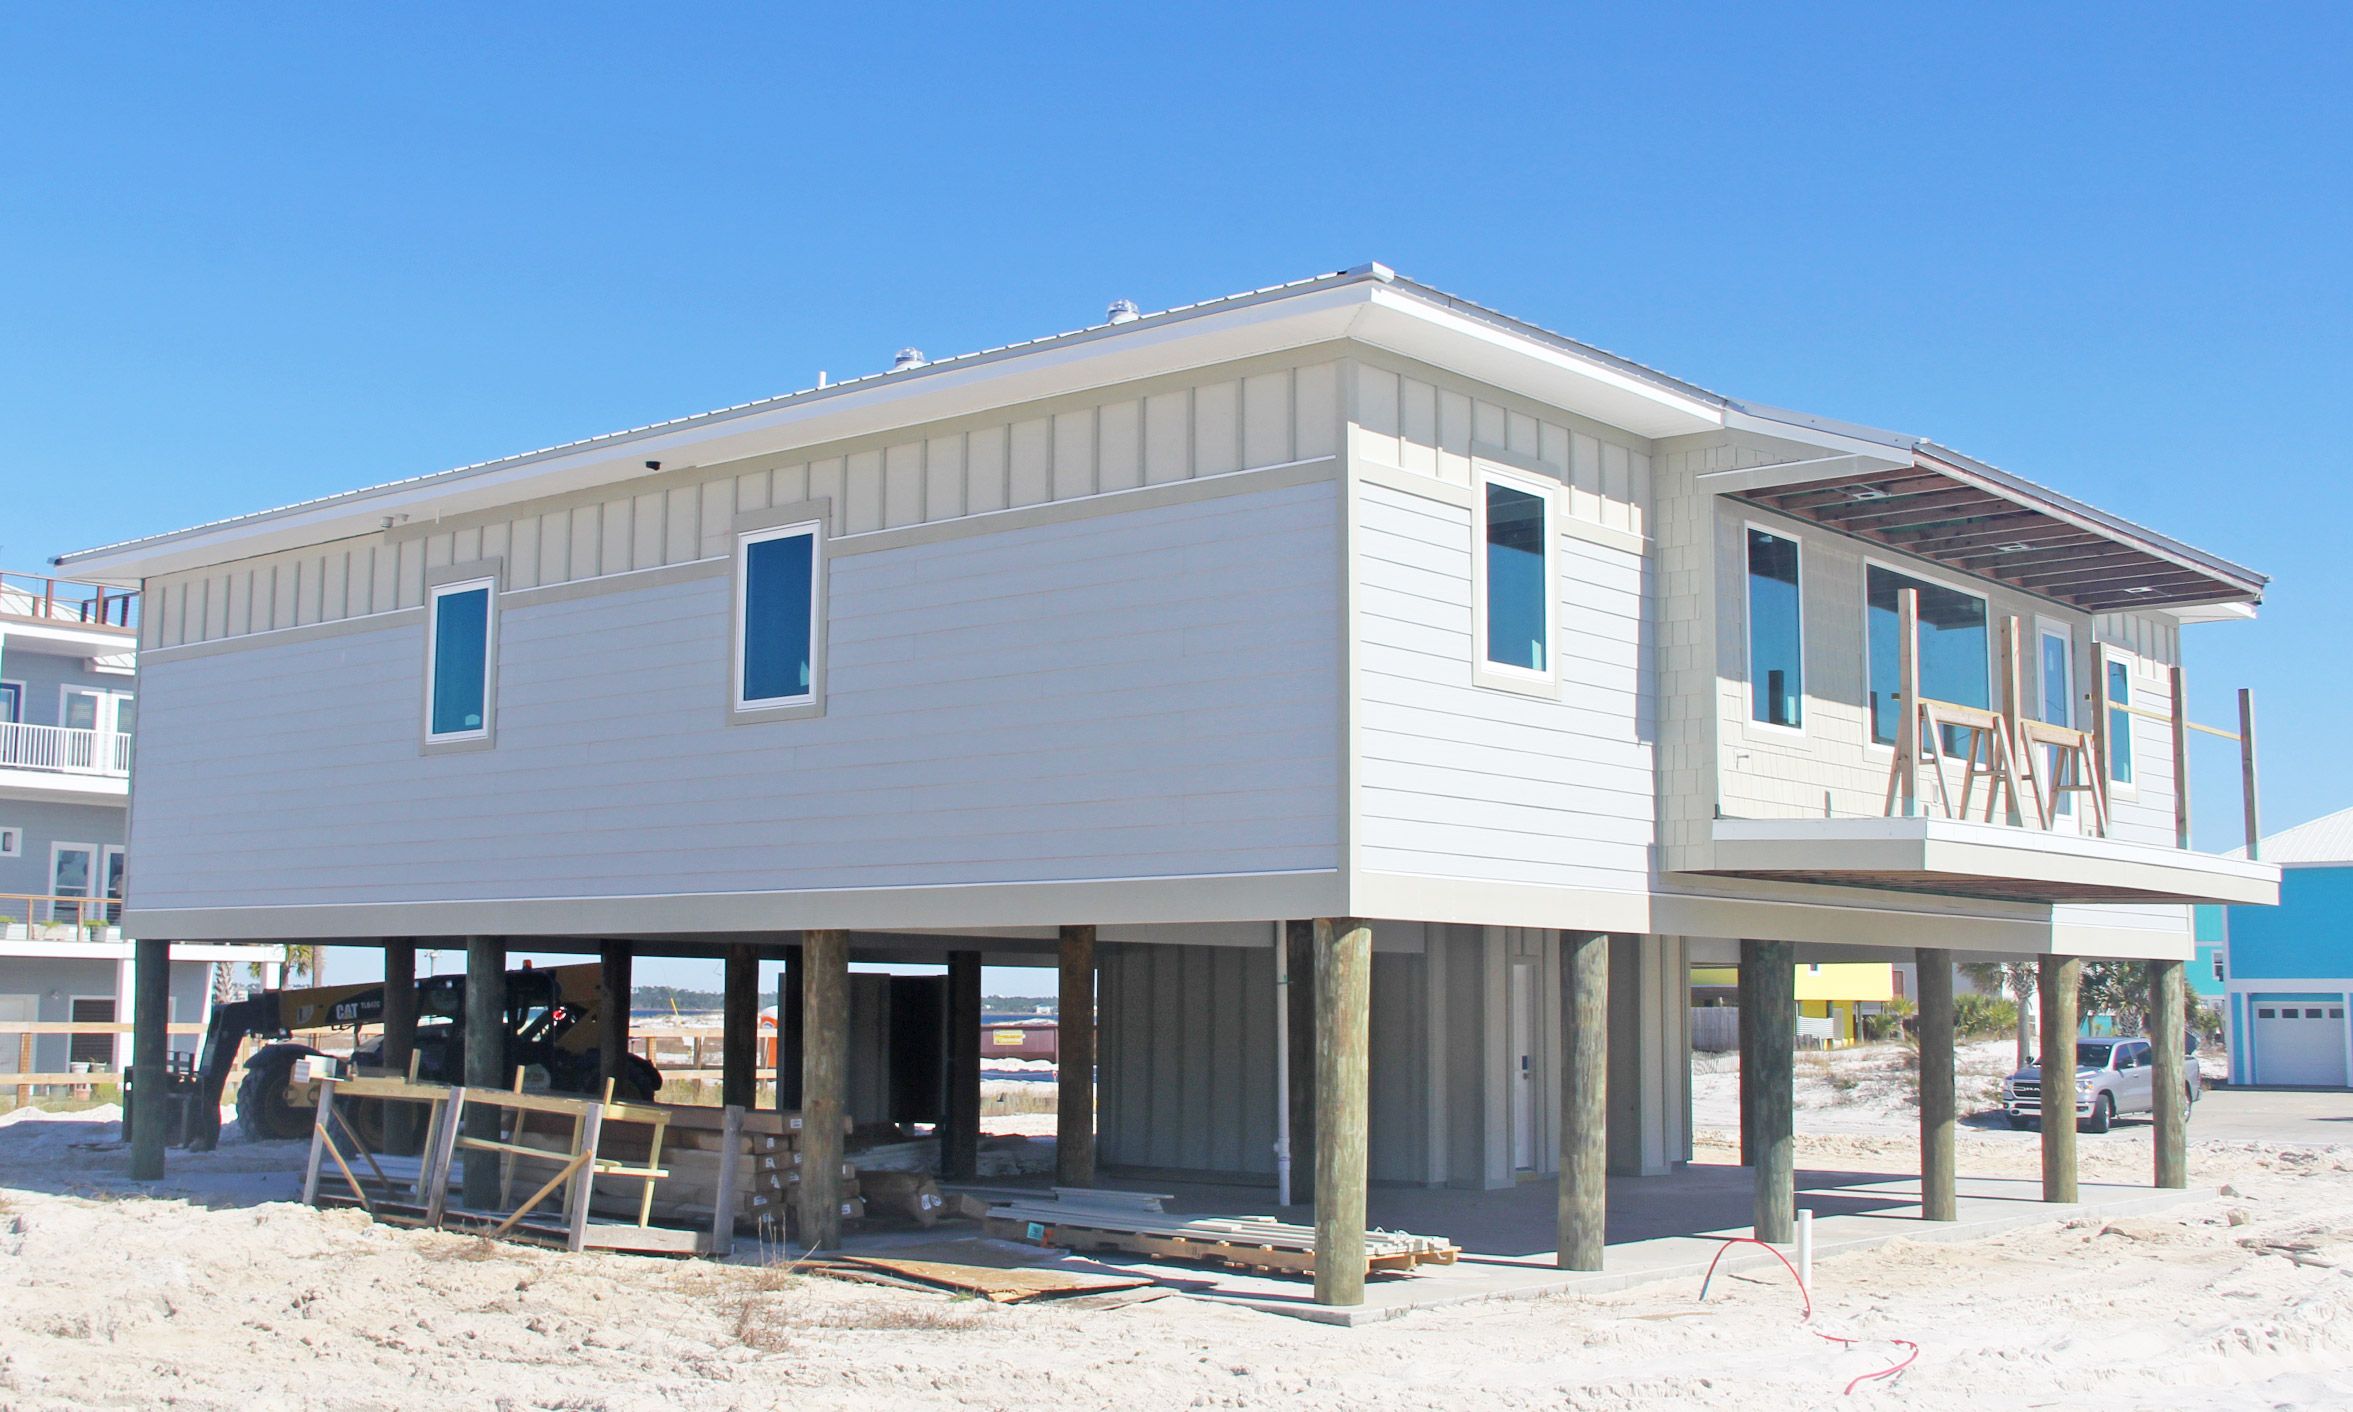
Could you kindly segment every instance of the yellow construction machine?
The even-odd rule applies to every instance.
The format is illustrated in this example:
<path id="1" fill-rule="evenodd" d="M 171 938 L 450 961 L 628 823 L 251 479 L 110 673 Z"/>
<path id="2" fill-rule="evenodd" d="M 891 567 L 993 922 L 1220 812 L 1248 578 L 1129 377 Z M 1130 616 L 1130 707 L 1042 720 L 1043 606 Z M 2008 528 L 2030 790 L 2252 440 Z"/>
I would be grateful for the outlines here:
<path id="1" fill-rule="evenodd" d="M 191 1149 L 208 1150 L 218 1141 L 219 1105 L 240 1047 L 249 1036 L 275 1037 L 248 1060 L 237 1093 L 237 1121 L 248 1138 L 296 1138 L 309 1134 L 318 1097 L 316 1079 L 296 1079 L 298 1062 L 322 1051 L 290 1040 L 294 1033 L 381 1024 L 386 986 L 378 982 L 268 991 L 214 1008 L 193 1072 L 169 1076 L 175 1102 L 185 1115 L 172 1125 Z M 501 1075 L 538 1070 L 551 1092 L 599 1093 L 600 966 L 592 963 L 539 969 L 527 967 L 507 972 Z M 415 1073 L 422 1083 L 458 1084 L 464 1082 L 466 977 L 439 974 L 416 981 Z M 632 1054 L 615 1086 L 615 1097 L 650 1100 L 662 1081 L 653 1065 Z M 381 1041 L 352 1053 L 345 1070 L 383 1068 Z M 359 1111 L 349 1116 L 373 1137 L 380 1135 L 380 1115 Z"/>

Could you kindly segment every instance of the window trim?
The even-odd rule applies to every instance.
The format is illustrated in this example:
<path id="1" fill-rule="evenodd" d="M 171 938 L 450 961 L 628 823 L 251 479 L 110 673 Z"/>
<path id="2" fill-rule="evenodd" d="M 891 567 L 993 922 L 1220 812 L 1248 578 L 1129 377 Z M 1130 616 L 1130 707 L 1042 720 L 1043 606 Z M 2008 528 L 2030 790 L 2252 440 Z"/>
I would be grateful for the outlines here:
<path id="1" fill-rule="evenodd" d="M 424 657 L 422 702 L 419 726 L 420 753 L 428 755 L 493 749 L 496 741 L 502 583 L 502 560 L 492 559 L 445 566 L 427 574 L 423 642 Z M 432 729 L 440 600 L 444 597 L 477 589 L 486 589 L 482 725 L 472 730 L 437 733 Z"/>
<path id="2" fill-rule="evenodd" d="M 1781 527 L 1755 519 L 1742 520 L 1740 533 L 1743 630 L 1745 722 L 1748 729 L 1786 738 L 1805 739 L 1814 712 L 1807 680 L 1805 609 L 1805 538 Z M 1797 549 L 1797 658 L 1800 681 L 1799 693 L 1800 721 L 1795 727 L 1757 719 L 1754 647 L 1755 632 L 1753 594 L 1748 535 L 1753 530 L 1791 543 Z"/>
<path id="3" fill-rule="evenodd" d="M 2138 655 L 2111 641 L 2096 641 L 2099 670 L 2099 689 L 2096 709 L 2111 716 L 2120 710 L 2107 693 L 2111 668 L 2121 669 L 2124 675 L 2125 704 L 2131 704 Z M 2121 714 L 2132 761 L 2133 778 L 2120 781 L 2114 777 L 2113 744 L 2116 727 L 2112 720 L 2104 720 L 2108 759 L 2102 762 L 2106 791 L 2110 798 L 2138 798 L 2140 744 L 2135 733 L 2135 722 L 2140 718 L 2126 709 Z"/>
<path id="4" fill-rule="evenodd" d="M 24 835 L 23 826 L 15 824 L 0 824 L 0 859 L 10 859 L 21 858 Z"/>
<path id="5" fill-rule="evenodd" d="M 730 557 L 729 620 L 726 720 L 731 724 L 808 719 L 824 715 L 826 692 L 826 625 L 830 615 L 829 593 L 830 567 L 827 545 L 831 514 L 829 500 L 812 500 L 736 514 L 730 526 L 734 537 Z M 807 692 L 789 697 L 749 699 L 744 695 L 749 548 L 755 544 L 803 534 L 811 539 L 811 586 L 809 612 L 810 682 Z"/>
<path id="6" fill-rule="evenodd" d="M 1560 689 L 1561 586 L 1560 539 L 1562 488 L 1559 482 L 1482 458 L 1474 458 L 1471 516 L 1472 617 L 1470 655 L 1473 685 L 1558 700 Z M 1491 661 L 1485 656 L 1488 631 L 1487 490 L 1492 483 L 1539 499 L 1544 514 L 1543 553 L 1545 669 L 1541 672 Z"/>
<path id="7" fill-rule="evenodd" d="M 49 922 L 58 922 L 58 900 L 72 898 L 86 903 L 99 895 L 93 890 L 101 886 L 99 869 L 101 864 L 100 845 L 67 840 L 52 840 L 48 871 L 45 878 L 48 898 Z M 58 891 L 58 866 L 62 853 L 77 850 L 88 855 L 89 861 L 85 893 L 77 895 Z M 77 924 L 89 916 L 87 908 L 77 907 L 72 921 Z"/>
<path id="8" fill-rule="evenodd" d="M 2044 673 L 2045 660 L 2041 649 L 2049 639 L 2056 638 L 2064 643 L 2068 676 L 2064 698 L 2068 719 L 2049 723 L 2070 729 L 2080 729 L 2074 723 L 2081 718 L 2081 694 L 2076 689 L 2076 673 L 2082 654 L 2078 652 L 2074 624 L 2038 612 L 2034 617 L 2034 690 L 2036 719 L 2040 719 L 2048 694 Z M 2080 833 L 2088 815 L 2074 807 L 2074 795 L 2055 795 L 2052 802 L 2055 814 L 2075 820 Z M 2047 750 L 2045 759 L 2037 762 L 2037 769 L 2049 769 L 2050 763 Z M 2044 781 L 2047 789 L 2056 785 L 2055 779 Z"/>
<path id="9" fill-rule="evenodd" d="M 0 715 L 0 723 L 24 723 L 23 715 L 28 683 L 19 679 L 0 679 L 0 693 L 5 693 L 14 703 L 14 711 Z"/>
<path id="10" fill-rule="evenodd" d="M 1877 752 L 1873 759 L 1892 761 L 1895 742 L 1878 742 L 1874 737 L 1874 714 L 1869 701 L 1872 672 L 1870 626 L 1872 612 L 1869 594 L 1869 570 L 1874 566 L 1925 583 L 1930 583 L 1976 599 L 1985 605 L 1987 650 L 1984 664 L 1988 701 L 1994 700 L 1995 666 L 1999 649 L 1990 591 L 1968 587 L 1941 574 L 1924 572 L 1891 559 L 1865 554 L 1859 606 L 1864 656 L 1862 724 L 1866 752 Z"/>

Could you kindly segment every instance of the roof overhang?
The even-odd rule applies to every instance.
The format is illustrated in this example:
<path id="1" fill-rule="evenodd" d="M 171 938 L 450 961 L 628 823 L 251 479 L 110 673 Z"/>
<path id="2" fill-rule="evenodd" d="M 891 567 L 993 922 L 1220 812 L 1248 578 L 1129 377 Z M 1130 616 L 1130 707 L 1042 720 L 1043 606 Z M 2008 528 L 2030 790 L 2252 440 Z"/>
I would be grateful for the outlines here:
<path id="1" fill-rule="evenodd" d="M 1976 822 L 1925 817 L 1891 818 L 1715 820 L 1707 865 L 1688 872 L 2034 903 L 2099 903 L 2144 902 L 2273 905 L 2278 902 L 2279 870 L 2273 865 L 2170 848 Z"/>
<path id="2" fill-rule="evenodd" d="M 1922 443 L 1901 456 L 1848 455 L 1781 468 L 1765 467 L 1708 476 L 1719 492 L 1826 528 L 2093 613 L 2169 610 L 2188 620 L 2247 615 L 2268 583 L 2263 576 L 1946 449 Z"/>
<path id="3" fill-rule="evenodd" d="M 154 576 L 378 531 L 393 525 L 641 479 L 650 460 L 669 470 L 716 465 L 1342 340 L 1358 341 L 1449 369 L 1651 438 L 1722 427 L 1724 400 L 1631 362 L 1411 283 L 1376 265 L 1007 347 L 888 372 L 671 422 L 351 492 L 153 537 L 67 554 L 55 561 L 84 579 L 126 585 Z"/>

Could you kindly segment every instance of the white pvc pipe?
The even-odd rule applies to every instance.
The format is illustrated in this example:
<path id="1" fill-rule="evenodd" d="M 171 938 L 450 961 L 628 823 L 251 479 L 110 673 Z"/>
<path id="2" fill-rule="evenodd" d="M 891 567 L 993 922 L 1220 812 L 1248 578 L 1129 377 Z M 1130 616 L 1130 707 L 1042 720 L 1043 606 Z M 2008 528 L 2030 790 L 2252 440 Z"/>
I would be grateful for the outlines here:
<path id="1" fill-rule="evenodd" d="M 1809 1209 L 1802 1209 L 1797 1212 L 1797 1267 L 1800 1284 L 1810 1295 L 1813 1287 L 1812 1272 L 1813 1246 L 1813 1212 Z"/>
<path id="2" fill-rule="evenodd" d="M 1290 1105 L 1289 988 L 1286 923 L 1277 920 L 1273 925 L 1276 987 L 1275 1021 L 1276 1027 L 1276 1101 L 1277 1134 L 1274 1146 L 1278 1187 L 1278 1206 L 1288 1207 L 1292 1202 L 1292 1163 L 1289 1114 Z"/>

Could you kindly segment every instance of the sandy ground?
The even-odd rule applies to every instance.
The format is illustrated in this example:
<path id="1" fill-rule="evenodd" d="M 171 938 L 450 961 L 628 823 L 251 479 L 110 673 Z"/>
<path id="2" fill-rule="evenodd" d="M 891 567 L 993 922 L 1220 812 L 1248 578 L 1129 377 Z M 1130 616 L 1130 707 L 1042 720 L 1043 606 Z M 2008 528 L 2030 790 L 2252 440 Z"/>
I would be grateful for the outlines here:
<path id="1" fill-rule="evenodd" d="M 1109 1311 L 1002 1306 L 797 1277 L 783 1269 L 557 1254 L 372 1225 L 357 1213 L 132 1195 L 110 1114 L 0 1119 L 0 1408 L 656 1409 L 984 1407 L 1585 1408 L 1597 1409 L 1867 1407 L 2338 1408 L 2353 1406 L 2353 1148 L 2200 1141 L 2193 1151 L 2194 1180 L 2227 1192 L 2154 1218 L 2044 1225 L 1958 1246 L 1907 1242 L 1821 1262 L 1811 1325 L 1786 1277 L 1722 1278 L 1704 1306 L 1682 1284 L 1440 1310 L 1349 1331 L 1174 1298 Z M 1871 1104 L 1824 1104 L 1815 1093 L 1803 1109 L 1802 1163 L 1901 1172 L 1915 1160 L 1908 1111 L 1874 1131 L 1837 1129 Z M 286 1170 L 298 1144 L 229 1144 L 207 1156 L 174 1155 L 174 1179 L 193 1192 L 232 1189 L 241 1175 Z M 2086 1179 L 2146 1180 L 2149 1133 L 2137 1126 L 2083 1144 Z M 2032 1172 L 2036 1147 L 2012 1134 L 1969 1130 L 1961 1138 L 1964 1171 Z M 1840 1389 L 1903 1356 L 1897 1338 L 1919 1344 L 1918 1363 L 1899 1379 Z M 1870 1082 L 1831 1070 L 1822 1087 L 1849 1099 Z M 1703 1161 L 1728 1157 L 1702 1103 Z"/>

